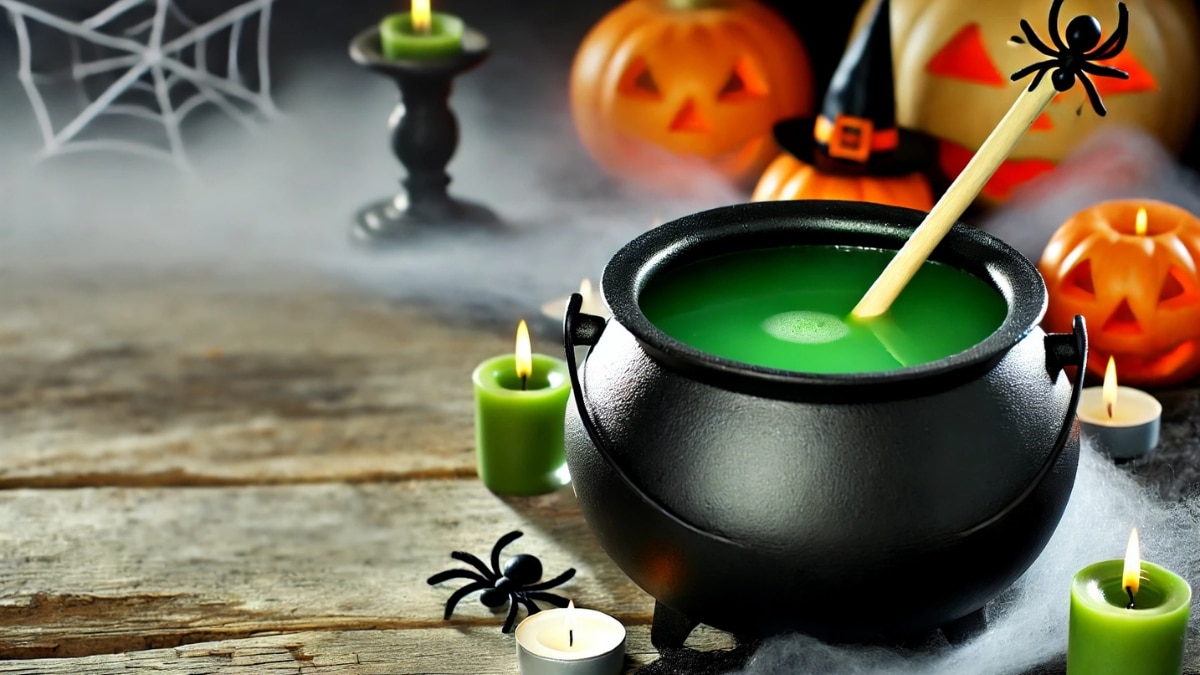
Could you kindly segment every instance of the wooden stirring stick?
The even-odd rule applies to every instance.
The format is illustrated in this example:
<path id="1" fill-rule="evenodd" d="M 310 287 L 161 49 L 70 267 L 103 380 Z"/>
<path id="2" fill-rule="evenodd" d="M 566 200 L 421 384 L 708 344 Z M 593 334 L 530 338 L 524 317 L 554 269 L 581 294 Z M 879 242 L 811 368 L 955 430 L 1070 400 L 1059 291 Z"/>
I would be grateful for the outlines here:
<path id="1" fill-rule="evenodd" d="M 1057 92 L 1049 78 L 1045 78 L 1034 90 L 1025 89 L 1013 105 L 966 166 L 855 307 L 852 314 L 859 318 L 871 318 L 885 313 L 938 244 L 978 195 L 984 186 Z"/>
<path id="2" fill-rule="evenodd" d="M 1095 75 L 1128 78 L 1125 72 L 1090 62 L 1112 58 L 1123 49 L 1128 33 L 1128 12 L 1123 2 L 1118 4 L 1120 19 L 1118 27 L 1106 42 L 1098 46 L 1100 38 L 1099 22 L 1092 16 L 1076 16 L 1068 26 L 1066 43 L 1058 33 L 1058 13 L 1064 0 L 1054 0 L 1050 12 L 1050 32 L 1056 51 L 1042 42 L 1026 21 L 1022 20 L 1021 26 L 1030 44 L 1043 53 L 1057 58 L 1032 65 L 1014 74 L 1011 79 L 1018 80 L 1037 71 L 1031 86 L 1025 89 L 966 166 L 855 307 L 851 315 L 860 319 L 868 319 L 885 313 L 935 248 L 970 204 L 1056 94 L 1070 89 L 1078 79 L 1084 81 L 1089 97 L 1097 114 L 1104 115 L 1106 111 L 1085 72 Z M 1051 68 L 1056 69 L 1051 77 L 1044 77 Z M 1018 36 L 1013 41 L 1024 42 Z"/>

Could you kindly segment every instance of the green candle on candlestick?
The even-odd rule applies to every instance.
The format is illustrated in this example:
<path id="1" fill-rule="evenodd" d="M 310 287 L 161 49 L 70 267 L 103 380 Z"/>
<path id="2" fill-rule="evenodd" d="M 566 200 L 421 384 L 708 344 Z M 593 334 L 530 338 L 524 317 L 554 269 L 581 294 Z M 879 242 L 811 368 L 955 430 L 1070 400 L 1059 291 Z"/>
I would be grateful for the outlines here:
<path id="1" fill-rule="evenodd" d="M 513 496 L 527 496 L 550 492 L 569 482 L 564 449 L 564 424 L 566 404 L 570 393 L 570 384 L 564 361 L 545 355 L 532 353 L 527 330 L 522 320 L 519 330 L 516 353 L 494 357 L 483 362 L 473 372 L 476 407 L 476 449 L 478 473 L 483 483 L 494 493 Z"/>
<path id="2" fill-rule="evenodd" d="M 463 21 L 454 15 L 431 12 L 428 0 L 412 0 L 411 12 L 392 14 L 385 18 L 380 25 L 381 51 L 387 59 L 424 59 L 450 56 L 461 52 L 464 27 Z"/>
<path id="3" fill-rule="evenodd" d="M 1076 575 L 1071 586 L 1067 668 L 1068 675 L 1179 675 L 1182 671 L 1185 638 L 1191 602 L 1191 588 L 1184 579 L 1160 566 L 1140 561 L 1135 529 L 1131 536 L 1125 560 L 1110 560 L 1089 565 Z"/>
<path id="4" fill-rule="evenodd" d="M 851 309 L 894 254 L 890 251 L 834 246 L 795 246 L 743 251 L 716 256 L 665 270 L 650 280 L 638 299 L 644 314 L 663 332 L 701 351 L 738 362 L 783 370 L 812 373 L 851 373 L 887 371 L 937 360 L 973 347 L 997 329 L 1006 315 L 1007 305 L 997 290 L 973 275 L 944 264 L 926 262 L 887 315 L 863 320 L 849 317 Z"/>

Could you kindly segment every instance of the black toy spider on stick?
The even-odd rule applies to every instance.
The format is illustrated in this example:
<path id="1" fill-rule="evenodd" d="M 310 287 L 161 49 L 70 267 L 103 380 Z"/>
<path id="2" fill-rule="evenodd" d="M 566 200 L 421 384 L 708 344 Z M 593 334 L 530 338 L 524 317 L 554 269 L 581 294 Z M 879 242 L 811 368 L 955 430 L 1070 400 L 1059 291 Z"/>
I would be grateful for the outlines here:
<path id="1" fill-rule="evenodd" d="M 1056 49 L 1052 49 L 1041 40 L 1027 21 L 1022 18 L 1020 25 L 1030 45 L 1045 54 L 1054 58 L 1033 64 L 1013 74 L 1010 79 L 1017 81 L 1032 73 L 1037 73 L 1028 90 L 1033 91 L 1049 70 L 1054 69 L 1051 79 L 1056 91 L 1065 92 L 1074 86 L 1077 77 L 1083 83 L 1092 106 L 1098 115 L 1105 116 L 1107 111 L 1095 87 L 1088 74 L 1128 79 L 1128 73 L 1115 68 L 1092 63 L 1113 58 L 1123 51 L 1128 38 L 1128 10 L 1124 2 L 1118 2 L 1119 24 L 1108 40 L 1098 46 L 1102 33 L 1099 21 L 1091 15 L 1076 16 L 1067 25 L 1065 41 L 1059 33 L 1059 13 L 1064 0 L 1053 0 L 1049 18 L 1049 35 Z M 1014 42 L 1025 43 L 1019 36 L 1012 36 Z"/>
<path id="2" fill-rule="evenodd" d="M 545 591 L 560 585 L 574 577 L 576 570 L 572 567 L 550 581 L 536 583 L 541 577 L 543 568 L 539 559 L 529 554 L 519 554 L 507 560 L 501 568 L 500 553 L 509 544 L 523 535 L 521 531 L 512 531 L 501 537 L 492 548 L 490 559 L 490 570 L 477 556 L 457 550 L 451 554 L 452 558 L 471 565 L 476 571 L 457 569 L 446 570 L 429 577 L 427 584 L 434 585 L 455 578 L 469 579 L 474 582 L 455 591 L 447 601 L 443 620 L 449 620 L 457 603 L 466 596 L 477 591 L 483 591 L 480 599 L 482 604 L 491 609 L 499 608 L 508 602 L 510 606 L 502 629 L 504 633 L 512 632 L 519 605 L 524 605 L 531 615 L 541 610 L 533 601 L 540 600 L 562 608 L 568 605 L 568 599 Z"/>

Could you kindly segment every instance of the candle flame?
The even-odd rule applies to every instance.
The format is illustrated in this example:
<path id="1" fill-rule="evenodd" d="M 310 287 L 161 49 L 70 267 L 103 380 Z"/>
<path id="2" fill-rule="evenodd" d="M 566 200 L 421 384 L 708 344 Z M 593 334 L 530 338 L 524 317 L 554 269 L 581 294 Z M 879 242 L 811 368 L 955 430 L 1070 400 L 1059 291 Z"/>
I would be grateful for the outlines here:
<path id="1" fill-rule="evenodd" d="M 531 345 L 529 333 L 526 322 L 521 320 L 517 329 L 515 355 L 517 376 L 523 380 L 531 375 L 532 371 L 532 364 Z"/>
<path id="2" fill-rule="evenodd" d="M 1144 236 L 1147 232 L 1147 212 L 1145 207 L 1140 207 L 1137 212 L 1135 222 L 1135 233 L 1139 236 Z"/>
<path id="3" fill-rule="evenodd" d="M 1106 411 L 1109 418 L 1113 418 L 1117 401 L 1118 390 L 1117 375 L 1114 357 L 1110 356 L 1106 369 L 1102 389 L 1102 399 L 1105 405 Z"/>
<path id="4" fill-rule="evenodd" d="M 430 0 L 411 0 L 412 25 L 414 30 L 419 33 L 426 34 L 432 31 L 432 13 L 430 4 Z"/>
<path id="5" fill-rule="evenodd" d="M 1141 568 L 1140 547 L 1137 529 L 1133 527 L 1128 541 L 1122 579 L 1122 587 L 1132 594 L 1136 594 L 1139 589 Z"/>
<path id="6" fill-rule="evenodd" d="M 579 292 L 583 297 L 586 303 L 591 297 L 593 292 L 591 280 L 585 277 L 581 282 L 579 288 Z"/>
<path id="7" fill-rule="evenodd" d="M 568 632 L 569 646 L 573 646 L 574 638 L 574 633 L 577 628 L 577 614 L 572 600 L 570 600 L 564 616 L 564 626 Z"/>

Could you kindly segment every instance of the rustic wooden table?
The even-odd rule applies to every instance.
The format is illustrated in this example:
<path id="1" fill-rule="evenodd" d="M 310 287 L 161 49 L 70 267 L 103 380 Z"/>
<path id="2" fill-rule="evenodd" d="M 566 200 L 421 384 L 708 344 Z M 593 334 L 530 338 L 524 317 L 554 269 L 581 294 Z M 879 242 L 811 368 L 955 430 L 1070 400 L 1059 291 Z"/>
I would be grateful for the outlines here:
<path id="1" fill-rule="evenodd" d="M 505 553 L 534 552 L 552 573 L 574 566 L 579 574 L 560 590 L 581 606 L 601 608 L 627 625 L 630 669 L 658 658 L 647 639 L 653 602 L 609 561 L 584 524 L 570 488 L 538 498 L 500 499 L 474 477 L 472 368 L 486 357 L 511 350 L 511 334 L 448 321 L 431 309 L 395 304 L 324 278 L 298 276 L 248 284 L 236 278 L 44 275 L 11 272 L 3 278 L 4 311 L 0 316 L 0 429 L 3 433 L 0 504 L 0 659 L 0 673 L 125 673 L 133 668 L 166 673 L 343 673 L 516 673 L 514 640 L 498 630 L 502 620 L 471 596 L 461 603 L 451 623 L 442 620 L 443 603 L 457 584 L 431 587 L 424 580 L 434 572 L 460 565 L 448 556 L 454 549 L 486 554 L 497 537 L 513 529 L 526 534 Z M 720 646 L 723 637 L 712 631 L 692 639 L 703 646 Z"/>

